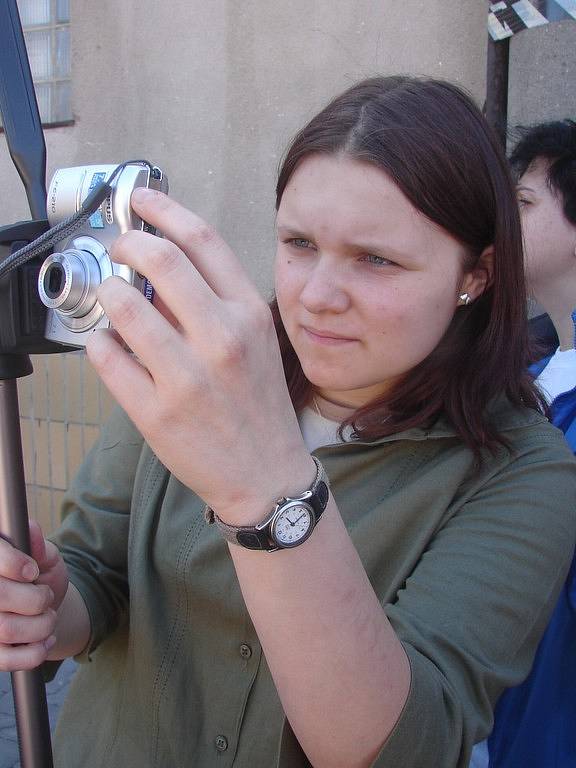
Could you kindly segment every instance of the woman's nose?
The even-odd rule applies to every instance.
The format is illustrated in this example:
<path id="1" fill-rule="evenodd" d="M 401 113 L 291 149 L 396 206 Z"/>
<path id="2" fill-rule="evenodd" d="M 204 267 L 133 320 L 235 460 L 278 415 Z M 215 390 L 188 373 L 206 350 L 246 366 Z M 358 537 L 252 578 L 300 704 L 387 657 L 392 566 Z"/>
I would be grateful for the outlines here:
<path id="1" fill-rule="evenodd" d="M 311 313 L 330 312 L 342 313 L 348 308 L 350 300 L 347 288 L 345 284 L 346 277 L 343 273 L 342 266 L 330 260 L 320 258 L 309 272 L 301 293 L 300 299 L 304 307 Z"/>

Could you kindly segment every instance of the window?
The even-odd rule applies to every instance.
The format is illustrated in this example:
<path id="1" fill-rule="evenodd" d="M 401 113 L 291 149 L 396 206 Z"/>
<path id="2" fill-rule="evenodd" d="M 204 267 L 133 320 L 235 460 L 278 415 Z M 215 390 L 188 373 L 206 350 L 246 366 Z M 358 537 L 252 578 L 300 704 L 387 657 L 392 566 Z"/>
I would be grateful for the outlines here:
<path id="1" fill-rule="evenodd" d="M 72 120 L 71 98 L 70 32 L 70 0 L 16 0 L 21 20 L 42 123 L 47 124 L 67 122 Z"/>

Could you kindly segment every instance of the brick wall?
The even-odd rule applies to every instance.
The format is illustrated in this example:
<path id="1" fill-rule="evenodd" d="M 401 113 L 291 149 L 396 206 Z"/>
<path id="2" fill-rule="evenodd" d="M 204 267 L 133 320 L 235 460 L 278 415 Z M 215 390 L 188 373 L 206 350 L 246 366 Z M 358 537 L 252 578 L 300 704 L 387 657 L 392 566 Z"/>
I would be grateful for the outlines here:
<path id="1" fill-rule="evenodd" d="M 33 357 L 34 374 L 18 381 L 20 416 L 29 516 L 38 520 L 46 533 L 54 529 L 60 520 L 59 506 L 63 495 L 84 456 L 98 435 L 100 425 L 111 411 L 112 399 L 93 371 L 83 352 L 73 352 L 63 355 L 49 355 Z"/>

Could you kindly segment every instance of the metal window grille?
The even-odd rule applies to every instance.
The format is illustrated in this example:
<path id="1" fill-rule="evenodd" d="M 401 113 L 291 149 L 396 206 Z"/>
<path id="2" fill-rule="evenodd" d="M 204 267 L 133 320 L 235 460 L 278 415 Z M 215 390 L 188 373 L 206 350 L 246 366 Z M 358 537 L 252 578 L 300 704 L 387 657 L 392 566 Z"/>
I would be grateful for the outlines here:
<path id="1" fill-rule="evenodd" d="M 42 123 L 48 124 L 72 121 L 71 92 L 70 21 L 70 0 L 17 0 L 21 20 Z"/>

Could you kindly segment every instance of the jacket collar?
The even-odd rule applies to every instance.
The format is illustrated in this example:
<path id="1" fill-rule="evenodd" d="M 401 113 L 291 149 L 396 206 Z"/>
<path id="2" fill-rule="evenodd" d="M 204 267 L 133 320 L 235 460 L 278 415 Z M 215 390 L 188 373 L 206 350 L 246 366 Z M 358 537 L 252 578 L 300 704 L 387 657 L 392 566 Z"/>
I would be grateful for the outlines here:
<path id="1" fill-rule="evenodd" d="M 499 431 L 504 433 L 534 425 L 548 423 L 547 418 L 542 414 L 532 409 L 526 408 L 520 408 L 513 406 L 505 396 L 500 396 L 491 403 L 488 408 L 489 419 L 498 425 Z M 458 437 L 457 431 L 445 416 L 441 416 L 429 429 L 416 427 L 386 436 L 373 441 L 361 440 L 355 440 L 345 443 L 346 446 L 355 446 L 378 445 L 401 440 L 408 440 L 417 441 Z"/>

